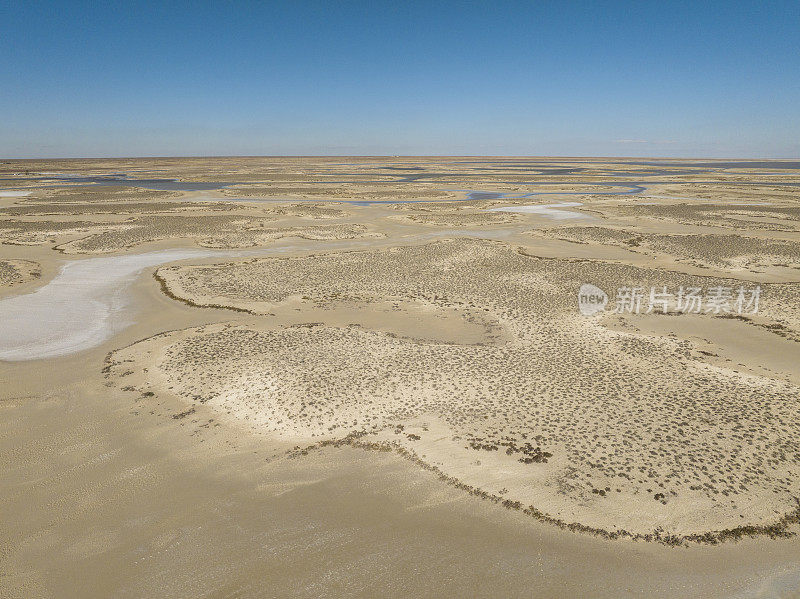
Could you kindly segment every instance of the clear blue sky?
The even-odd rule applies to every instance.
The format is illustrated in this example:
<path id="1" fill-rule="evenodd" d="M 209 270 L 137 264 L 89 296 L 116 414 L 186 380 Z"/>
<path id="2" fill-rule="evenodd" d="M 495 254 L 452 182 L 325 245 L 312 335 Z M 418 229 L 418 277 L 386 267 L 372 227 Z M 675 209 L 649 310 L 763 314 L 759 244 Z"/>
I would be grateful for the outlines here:
<path id="1" fill-rule="evenodd" d="M 127 2 L 114 3 L 0 1 L 0 157 L 328 154 L 611 155 L 616 156 L 800 157 L 800 2 L 409 2 Z"/>

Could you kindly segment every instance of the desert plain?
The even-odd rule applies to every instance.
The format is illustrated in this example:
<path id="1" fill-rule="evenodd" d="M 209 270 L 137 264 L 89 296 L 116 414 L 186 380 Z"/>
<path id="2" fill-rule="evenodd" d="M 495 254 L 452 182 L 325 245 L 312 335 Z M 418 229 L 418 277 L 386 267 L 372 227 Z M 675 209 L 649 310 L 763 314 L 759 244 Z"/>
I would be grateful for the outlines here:
<path id="1" fill-rule="evenodd" d="M 0 595 L 11 597 L 152 596 L 538 596 L 791 597 L 800 580 L 800 162 L 599 158 L 427 157 L 178 158 L 4 161 L 0 165 Z M 581 288 L 588 284 L 607 294 L 604 310 L 581 312 Z M 686 307 L 690 289 L 699 303 Z"/>

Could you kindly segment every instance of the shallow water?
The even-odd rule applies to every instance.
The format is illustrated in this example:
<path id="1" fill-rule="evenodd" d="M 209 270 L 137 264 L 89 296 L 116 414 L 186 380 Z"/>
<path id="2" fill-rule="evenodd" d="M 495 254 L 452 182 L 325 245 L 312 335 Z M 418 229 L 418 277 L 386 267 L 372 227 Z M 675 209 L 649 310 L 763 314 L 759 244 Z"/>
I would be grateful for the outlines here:
<path id="1" fill-rule="evenodd" d="M 45 358 L 72 353 L 98 345 L 131 323 L 126 317 L 125 309 L 129 302 L 126 292 L 137 276 L 145 268 L 177 260 L 222 255 L 226 253 L 204 250 L 165 250 L 133 255 L 94 258 L 72 261 L 65 264 L 53 280 L 34 292 L 0 300 L 0 360 L 16 361 Z"/>
<path id="2" fill-rule="evenodd" d="M 30 182 L 35 181 L 57 181 L 73 183 L 135 187 L 160 191 L 211 191 L 242 184 L 235 182 L 192 182 L 173 179 L 130 179 L 125 173 L 97 176 L 88 176 L 54 173 L 46 176 L 1 177 L 0 181 Z M 617 191 L 554 191 L 521 193 L 519 197 L 539 195 L 632 195 L 645 192 L 648 186 L 655 184 L 699 184 L 800 186 L 800 182 L 748 181 L 671 181 L 667 180 L 583 181 L 541 181 L 495 181 L 494 183 L 526 186 L 547 185 L 583 185 L 589 187 L 600 187 L 607 186 L 621 188 Z M 423 179 L 427 180 L 476 177 L 484 177 L 486 173 L 477 172 L 473 173 L 447 173 L 385 174 L 391 179 L 328 180 L 317 183 L 363 184 L 387 184 L 410 183 Z M 629 176 L 633 177 L 688 174 L 684 171 L 654 170 L 650 172 L 607 171 L 606 175 L 616 177 Z M 426 202 L 431 200 L 378 200 L 374 201 L 342 201 L 351 205 L 366 206 L 373 204 L 388 204 Z M 465 199 L 497 199 L 503 196 L 495 192 L 464 190 L 468 194 Z M 247 201 L 252 202 L 285 200 L 265 198 L 207 198 L 206 201 Z M 790 165 L 799 163 L 778 162 L 777 163 L 736 163 L 740 164 L 783 165 L 776 168 L 797 168 Z M 362 173 L 338 173 L 330 173 L 335 176 L 362 176 Z M 475 182 L 466 181 L 450 181 L 468 187 Z M 62 185 L 46 184 L 38 187 L 62 187 Z M 580 169 L 570 169 L 575 172 L 558 174 L 579 174 Z M 490 194 L 495 197 L 481 196 L 476 194 Z M 554 174 L 533 172 L 525 174 Z M 725 168 L 721 162 L 718 168 Z M 669 166 L 683 166 L 675 164 Z"/>
<path id="3" fill-rule="evenodd" d="M 194 182 L 180 181 L 173 179 L 130 179 L 124 174 L 101 176 L 84 176 L 59 174 L 50 176 L 0 178 L 0 181 L 18 181 L 22 182 L 39 181 L 59 181 L 71 183 L 80 183 L 96 185 L 135 187 L 157 191 L 202 191 L 219 189 L 229 186 L 239 184 L 235 182 Z M 57 185 L 48 185 L 45 187 L 61 187 Z"/>
<path id="4" fill-rule="evenodd" d="M 631 195 L 644 191 L 646 187 L 636 184 L 619 183 L 601 184 L 596 185 L 611 185 L 626 188 L 622 191 L 584 192 L 556 191 L 536 192 L 503 192 L 463 189 L 446 189 L 442 191 L 453 191 L 465 194 L 464 198 L 440 200 L 423 199 L 419 200 L 335 200 L 336 203 L 348 204 L 356 206 L 368 206 L 373 205 L 470 201 L 478 201 L 504 199 L 522 199 L 535 196 L 546 195 L 555 195 L 559 196 L 568 195 Z M 234 202 L 269 203 L 269 202 L 318 203 L 326 201 L 321 199 L 254 198 L 239 198 L 202 194 L 184 197 L 184 201 Z M 595 185 L 590 183 L 586 185 Z"/>

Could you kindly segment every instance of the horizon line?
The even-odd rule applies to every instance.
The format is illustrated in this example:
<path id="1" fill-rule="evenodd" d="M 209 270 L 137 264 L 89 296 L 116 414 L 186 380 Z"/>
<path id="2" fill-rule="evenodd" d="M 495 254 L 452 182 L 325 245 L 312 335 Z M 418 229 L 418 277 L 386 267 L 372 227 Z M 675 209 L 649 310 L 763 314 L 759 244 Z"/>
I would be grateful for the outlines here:
<path id="1" fill-rule="evenodd" d="M 546 159 L 554 160 L 570 159 L 575 160 L 598 159 L 631 160 L 697 160 L 720 161 L 753 161 L 757 160 L 778 162 L 800 160 L 800 155 L 789 157 L 774 158 L 753 156 L 744 158 L 740 157 L 675 156 L 634 156 L 612 155 L 550 155 L 506 154 L 237 154 L 225 155 L 178 154 L 174 155 L 146 155 L 82 156 L 5 157 L 0 157 L 0 161 L 73 160 L 125 160 L 148 159 L 207 159 L 230 158 L 373 158 L 377 159 L 396 158 L 455 158 Z"/>

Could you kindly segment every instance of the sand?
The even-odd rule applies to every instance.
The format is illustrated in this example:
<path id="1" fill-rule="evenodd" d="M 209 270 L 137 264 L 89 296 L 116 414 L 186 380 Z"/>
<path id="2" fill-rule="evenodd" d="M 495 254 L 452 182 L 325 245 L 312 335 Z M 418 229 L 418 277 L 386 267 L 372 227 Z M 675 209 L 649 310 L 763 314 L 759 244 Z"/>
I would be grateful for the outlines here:
<path id="1" fill-rule="evenodd" d="M 0 595 L 14 597 L 195 595 L 280 596 L 402 595 L 601 596 L 782 596 L 800 587 L 797 510 L 800 461 L 796 439 L 800 329 L 798 205 L 800 173 L 787 168 L 776 174 L 703 165 L 662 167 L 610 160 L 440 158 L 262 158 L 9 161 L 0 184 L 0 345 L 2 444 Z M 576 290 L 589 281 L 610 292 L 620 285 L 762 285 L 760 313 L 737 319 L 712 315 L 579 315 Z M 178 180 L 129 186 L 90 185 L 77 178 L 122 172 L 133 178 Z M 569 210 L 592 218 L 583 222 L 549 217 Z M 78 276 L 65 286 L 64 264 Z"/>

